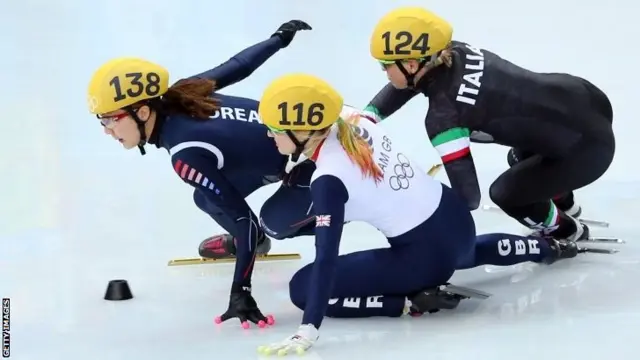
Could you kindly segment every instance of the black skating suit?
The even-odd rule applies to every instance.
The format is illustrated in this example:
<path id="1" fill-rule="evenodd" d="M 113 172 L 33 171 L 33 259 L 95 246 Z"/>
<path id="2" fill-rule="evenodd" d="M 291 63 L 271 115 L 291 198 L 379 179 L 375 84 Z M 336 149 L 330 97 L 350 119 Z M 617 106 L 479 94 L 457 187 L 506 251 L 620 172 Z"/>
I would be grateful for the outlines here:
<path id="1" fill-rule="evenodd" d="M 513 166 L 494 181 L 490 189 L 490 198 L 508 214 L 527 226 L 555 231 L 566 217 L 550 199 L 573 197 L 572 191 L 594 182 L 608 169 L 614 156 L 615 142 L 612 127 L 612 107 L 606 95 L 594 85 L 582 78 L 562 73 L 536 73 L 518 66 L 485 49 L 480 49 L 462 42 L 453 42 L 451 47 L 453 63 L 451 69 L 444 64 L 429 71 L 417 84 L 416 89 L 396 89 L 389 83 L 372 100 L 366 109 L 373 112 L 380 121 L 391 115 L 420 92 L 429 98 L 429 109 L 425 120 L 428 136 L 440 154 L 452 186 L 467 202 L 471 209 L 476 209 L 480 202 L 480 191 L 474 161 L 468 146 L 470 142 L 494 143 L 512 147 L 519 161 L 509 161 Z"/>

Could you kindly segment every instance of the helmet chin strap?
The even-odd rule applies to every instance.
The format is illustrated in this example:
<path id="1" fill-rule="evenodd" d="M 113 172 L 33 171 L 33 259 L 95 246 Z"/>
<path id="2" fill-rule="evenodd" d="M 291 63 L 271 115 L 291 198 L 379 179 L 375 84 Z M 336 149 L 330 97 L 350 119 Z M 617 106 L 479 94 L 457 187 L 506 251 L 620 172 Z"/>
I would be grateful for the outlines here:
<path id="1" fill-rule="evenodd" d="M 315 131 L 313 130 L 312 130 L 304 141 L 300 142 L 295 136 L 292 131 L 289 130 L 285 132 L 287 135 L 294 144 L 296 146 L 296 150 L 291 155 L 291 161 L 296 162 L 300 159 L 299 158 L 303 152 L 306 145 Z"/>
<path id="2" fill-rule="evenodd" d="M 405 68 L 402 61 L 400 60 L 396 60 L 395 62 L 399 69 L 403 74 L 405 77 L 407 81 L 407 87 L 410 89 L 415 89 L 416 84 L 415 82 L 415 78 L 418 72 L 426 65 L 428 61 L 421 61 L 418 66 L 417 70 L 412 74 Z"/>
<path id="3" fill-rule="evenodd" d="M 144 146 L 147 142 L 147 138 L 145 128 L 145 124 L 138 116 L 135 110 L 130 106 L 124 108 L 125 112 L 126 110 L 136 123 L 139 131 L 140 136 L 140 140 L 137 146 L 138 146 L 140 152 L 143 157 L 146 153 Z"/>

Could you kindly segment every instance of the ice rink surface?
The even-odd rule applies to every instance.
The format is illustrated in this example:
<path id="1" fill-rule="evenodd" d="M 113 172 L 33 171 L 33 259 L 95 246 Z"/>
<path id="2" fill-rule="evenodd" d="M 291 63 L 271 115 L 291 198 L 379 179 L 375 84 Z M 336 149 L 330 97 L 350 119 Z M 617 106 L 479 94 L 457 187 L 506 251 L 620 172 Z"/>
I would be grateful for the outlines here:
<path id="1" fill-rule="evenodd" d="M 209 359 L 214 358 L 257 359 L 256 347 L 289 336 L 298 326 L 302 314 L 288 300 L 288 279 L 299 267 L 313 259 L 313 238 L 290 239 L 291 245 L 276 243 L 274 251 L 300 250 L 303 260 L 278 263 L 257 263 L 255 272 L 253 292 L 263 311 L 275 315 L 277 324 L 272 328 L 243 330 L 235 320 L 216 326 L 212 318 L 225 310 L 233 265 L 221 264 L 167 267 L 168 258 L 193 256 L 194 251 L 177 252 L 178 246 L 156 243 L 150 237 L 127 246 L 115 239 L 120 245 L 89 241 L 80 248 L 69 249 L 63 245 L 67 240 L 45 232 L 27 232 L 22 237 L 1 239 L 4 245 L 11 243 L 11 251 L 2 253 L 2 295 L 12 297 L 12 351 L 16 359 L 154 359 Z M 457 273 L 451 282 L 491 292 L 493 296 L 484 301 L 464 300 L 456 310 L 415 318 L 375 318 L 356 320 L 326 319 L 316 348 L 304 357 L 312 359 L 385 359 L 419 356 L 441 359 L 462 359 L 472 355 L 479 359 L 539 359 L 546 356 L 555 359 L 599 359 L 606 358 L 633 359 L 640 320 L 637 280 L 640 276 L 640 249 L 633 217 L 615 219 L 608 215 L 614 224 L 606 230 L 593 229 L 594 233 L 619 236 L 629 240 L 616 255 L 587 254 L 551 265 L 526 264 L 510 267 L 484 267 Z M 341 253 L 374 246 L 384 246 L 383 240 L 365 224 L 347 225 Z M 135 298 L 125 302 L 110 302 L 102 300 L 108 279 L 127 278 Z M 632 202 L 616 198 L 614 207 L 597 207 L 606 198 L 585 196 L 584 201 L 588 214 L 600 217 L 632 206 Z M 521 230 L 502 216 L 484 212 L 475 217 L 483 230 Z M 198 239 L 193 239 L 190 247 L 195 248 Z"/>
<path id="2" fill-rule="evenodd" d="M 0 297 L 11 298 L 11 360 L 257 359 L 256 347 L 289 336 L 296 330 L 302 315 L 288 300 L 288 280 L 296 270 L 313 259 L 313 238 L 305 237 L 275 243 L 272 252 L 301 252 L 302 261 L 256 264 L 252 290 L 262 310 L 275 316 L 277 324 L 273 328 L 242 330 L 234 320 L 217 327 L 212 320 L 226 309 L 233 265 L 166 266 L 169 259 L 194 256 L 199 241 L 221 230 L 192 204 L 191 189 L 174 175 L 167 153 L 150 147 L 144 159 L 134 150 L 127 152 L 103 134 L 98 122 L 85 111 L 85 88 L 93 70 L 108 58 L 126 55 L 147 57 L 170 68 L 172 81 L 214 67 L 237 52 L 268 37 L 284 21 L 301 18 L 313 26 L 313 31 L 302 33 L 249 78 L 223 93 L 257 98 L 270 80 L 292 70 L 314 73 L 333 83 L 353 106 L 363 106 L 387 81 L 368 53 L 369 33 L 379 17 L 397 5 L 425 5 L 454 23 L 455 38 L 489 49 L 535 71 L 570 72 L 587 78 L 608 93 L 614 106 L 617 151 L 613 166 L 598 182 L 577 192 L 586 218 L 610 221 L 610 229 L 592 228 L 594 235 L 619 236 L 627 241 L 616 255 L 587 254 L 549 266 L 526 264 L 510 267 L 484 267 L 457 273 L 451 282 L 487 291 L 494 295 L 485 301 L 465 300 L 455 311 L 414 318 L 346 320 L 327 319 L 321 329 L 321 338 L 306 359 L 374 359 L 409 358 L 450 359 L 637 359 L 636 339 L 640 326 L 640 233 L 637 229 L 640 172 L 636 170 L 637 94 L 639 55 L 631 39 L 638 38 L 637 3 L 624 1 L 595 2 L 548 0 L 526 3 L 498 0 L 464 3 L 371 0 L 365 3 L 329 0 L 313 4 L 277 0 L 259 3 L 242 0 L 226 3 L 158 0 L 114 1 L 98 3 L 75 0 L 48 2 L 29 0 L 2 4 L 0 15 L 0 101 L 3 142 L 0 212 Z M 428 168 L 438 160 L 425 135 L 423 121 L 428 101 L 418 97 L 382 125 Z M 490 145 L 471 146 L 485 194 L 492 180 L 506 168 L 506 148 Z M 365 224 L 347 224 L 340 253 L 385 246 L 384 238 Z M 521 227 L 501 214 L 475 211 L 479 232 L 523 231 Z M 109 279 L 127 279 L 135 297 L 128 302 L 109 302 L 102 299 Z M 271 185 L 249 196 L 249 204 L 257 211 L 274 189 Z M 437 177 L 447 183 L 446 173 Z"/>

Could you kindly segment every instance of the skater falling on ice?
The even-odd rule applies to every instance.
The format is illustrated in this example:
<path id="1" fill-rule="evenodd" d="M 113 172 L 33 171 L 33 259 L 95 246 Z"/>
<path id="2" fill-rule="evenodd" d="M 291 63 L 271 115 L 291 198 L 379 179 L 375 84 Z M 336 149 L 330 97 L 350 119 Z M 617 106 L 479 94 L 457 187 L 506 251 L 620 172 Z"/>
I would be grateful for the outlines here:
<path id="1" fill-rule="evenodd" d="M 352 318 L 378 316 L 397 317 L 407 313 L 414 315 L 456 307 L 462 297 L 484 296 L 468 290 L 465 295 L 444 287 L 455 271 L 487 264 L 506 266 L 524 262 L 551 263 L 559 259 L 577 256 L 578 248 L 574 242 L 541 237 L 494 233 L 476 236 L 474 220 L 465 201 L 450 188 L 429 176 L 406 155 L 399 143 L 359 112 L 343 106 L 343 99 L 329 84 L 314 76 L 303 74 L 291 74 L 277 79 L 267 87 L 260 101 L 259 114 L 282 154 L 303 155 L 316 163 L 316 169 L 312 176 L 311 193 L 315 218 L 315 261 L 299 270 L 290 281 L 290 295 L 292 302 L 304 312 L 300 326 L 294 335 L 278 343 L 260 347 L 259 352 L 284 354 L 305 351 L 316 343 L 323 317 Z M 339 248 L 342 236 L 344 222 L 364 221 L 383 233 L 391 247 L 367 250 L 339 256 Z"/>
<path id="2" fill-rule="evenodd" d="M 125 149 L 139 148 L 142 154 L 147 143 L 170 152 L 172 166 L 179 177 L 194 188 L 193 197 L 195 204 L 229 233 L 224 235 L 211 237 L 200 244 L 199 251 L 202 256 L 212 258 L 237 257 L 230 298 L 230 306 L 223 319 L 238 317 L 244 322 L 270 322 L 258 309 L 250 291 L 253 266 L 257 254 L 268 253 L 271 241 L 263 232 L 258 219 L 245 200 L 250 193 L 266 185 L 282 180 L 282 187 L 273 195 L 274 199 L 289 198 L 298 206 L 299 212 L 293 212 L 289 201 L 286 216 L 274 217 L 285 212 L 273 209 L 266 212 L 276 238 L 282 238 L 305 233 L 314 219 L 308 213 L 310 205 L 309 182 L 315 164 L 306 162 L 287 174 L 285 168 L 289 158 L 279 153 L 272 140 L 267 137 L 267 128 L 258 121 L 258 104 L 255 100 L 221 94 L 217 91 L 245 79 L 274 54 L 291 43 L 297 31 L 311 29 L 305 22 L 294 20 L 283 24 L 270 38 L 244 50 L 217 67 L 189 78 L 180 80 L 169 87 L 169 73 L 165 68 L 143 59 L 119 58 L 107 62 L 96 71 L 90 81 L 88 92 L 89 111 L 99 118 L 106 134 L 119 141 Z M 279 204 L 283 201 L 268 201 L 266 205 Z"/>
<path id="3" fill-rule="evenodd" d="M 452 25 L 424 8 L 408 7 L 391 11 L 378 22 L 371 36 L 370 50 L 373 57 L 380 62 L 390 81 L 372 100 L 365 110 L 378 122 L 391 115 L 419 93 L 429 98 L 429 107 L 425 122 L 429 139 L 440 155 L 453 189 L 463 196 L 471 210 L 478 208 L 481 196 L 474 162 L 469 148 L 471 142 L 494 143 L 511 147 L 508 156 L 509 169 L 496 179 L 490 187 L 490 197 L 504 212 L 525 226 L 559 239 L 584 240 L 590 235 L 587 226 L 576 221 L 582 210 L 574 200 L 573 191 L 590 184 L 602 176 L 611 164 L 616 149 L 612 125 L 612 108 L 606 94 L 583 78 L 561 73 L 536 73 L 518 66 L 489 51 L 463 42 L 452 41 Z M 553 56 L 533 51 L 534 56 Z"/>

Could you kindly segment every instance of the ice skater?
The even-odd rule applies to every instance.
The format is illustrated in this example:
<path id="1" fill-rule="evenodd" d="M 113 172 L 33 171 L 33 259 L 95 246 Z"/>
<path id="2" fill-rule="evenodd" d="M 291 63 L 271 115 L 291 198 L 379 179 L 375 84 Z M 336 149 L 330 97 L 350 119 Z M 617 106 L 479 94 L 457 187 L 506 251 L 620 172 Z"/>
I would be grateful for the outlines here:
<path id="1" fill-rule="evenodd" d="M 146 143 L 167 150 L 171 157 L 171 164 L 180 178 L 194 188 L 193 197 L 195 204 L 229 233 L 205 239 L 199 246 L 200 255 L 211 258 L 236 257 L 229 307 L 222 319 L 237 317 L 244 321 L 271 321 L 260 313 L 250 292 L 253 267 L 256 255 L 268 253 L 271 243 L 259 224 L 259 219 L 244 199 L 255 190 L 272 183 L 282 181 L 281 187 L 266 204 L 271 236 L 282 238 L 312 233 L 314 217 L 307 214 L 310 206 L 309 181 L 315 165 L 310 162 L 297 166 L 294 171 L 286 172 L 288 158 L 280 153 L 266 134 L 268 129 L 258 121 L 258 102 L 252 99 L 221 94 L 217 92 L 246 78 L 279 50 L 289 45 L 298 31 L 312 29 L 304 21 L 292 20 L 281 25 L 271 37 L 240 52 L 221 65 L 200 74 L 178 81 L 169 87 L 169 71 L 157 64 L 138 58 L 117 58 L 102 65 L 92 76 L 88 89 L 88 104 L 90 112 L 98 117 L 106 134 L 119 141 L 126 150 L 138 147 L 144 156 Z M 286 199 L 288 212 L 273 207 L 286 203 L 278 199 Z M 292 211 L 292 204 L 297 204 L 298 211 Z"/>
<path id="2" fill-rule="evenodd" d="M 357 318 L 376 316 L 396 317 L 407 313 L 414 315 L 455 308 L 464 296 L 443 288 L 456 270 L 489 264 L 506 266 L 524 262 L 551 263 L 559 259 L 575 257 L 580 251 L 574 242 L 543 237 L 493 233 L 476 236 L 474 220 L 465 201 L 450 188 L 430 177 L 409 158 L 399 142 L 354 110 L 343 106 L 343 98 L 326 82 L 314 76 L 303 74 L 291 74 L 277 79 L 266 88 L 260 101 L 259 113 L 281 153 L 296 156 L 304 155 L 317 165 L 310 184 L 315 218 L 316 260 L 299 270 L 290 281 L 290 296 L 293 303 L 304 311 L 301 324 L 295 334 L 280 342 L 260 347 L 259 352 L 283 354 L 306 351 L 315 343 L 324 317 Z M 343 224 L 350 221 L 363 221 L 378 229 L 387 239 L 390 247 L 361 251 L 339 256 L 339 246 L 342 239 Z"/>
<path id="3" fill-rule="evenodd" d="M 602 176 L 612 163 L 615 150 L 615 141 L 612 126 L 613 111 L 610 101 L 601 90 L 585 79 L 564 73 L 536 73 L 515 65 L 492 52 L 466 43 L 452 40 L 452 25 L 433 13 L 417 6 L 392 10 L 379 21 L 371 35 L 370 53 L 381 64 L 390 81 L 371 101 L 365 109 L 378 122 L 391 115 L 419 93 L 429 98 L 429 107 L 425 122 L 428 137 L 440 155 L 453 189 L 463 197 L 470 209 L 478 208 L 481 196 L 474 162 L 470 150 L 470 142 L 494 143 L 511 147 L 508 156 L 509 169 L 497 178 L 490 187 L 490 197 L 504 212 L 525 226 L 560 239 L 583 240 L 589 237 L 589 228 L 577 220 L 582 210 L 574 199 L 573 191 L 590 184 Z"/>

